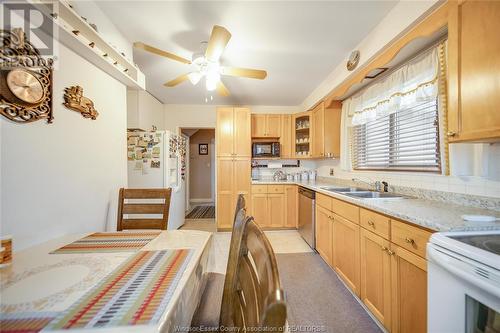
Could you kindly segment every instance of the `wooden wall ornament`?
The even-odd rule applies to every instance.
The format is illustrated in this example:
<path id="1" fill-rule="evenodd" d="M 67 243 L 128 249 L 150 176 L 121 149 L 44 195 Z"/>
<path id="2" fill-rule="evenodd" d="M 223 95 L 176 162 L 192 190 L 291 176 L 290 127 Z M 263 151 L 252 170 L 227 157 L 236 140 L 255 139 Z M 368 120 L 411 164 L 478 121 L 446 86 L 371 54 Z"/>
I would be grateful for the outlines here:
<path id="1" fill-rule="evenodd" d="M 72 86 L 68 88 L 65 88 L 64 101 L 63 105 L 72 110 L 80 113 L 85 118 L 89 118 L 95 121 L 99 114 L 95 108 L 93 101 L 83 95 L 83 88 L 80 86 Z"/>
<path id="2" fill-rule="evenodd" d="M 52 76 L 53 60 L 43 58 L 38 51 L 26 38 L 22 29 L 18 28 L 10 30 L 0 30 L 0 38 L 2 45 L 0 48 L 0 66 L 1 70 L 0 81 L 0 114 L 10 120 L 19 123 L 28 123 L 43 119 L 46 119 L 49 124 L 53 120 L 52 97 Z"/>

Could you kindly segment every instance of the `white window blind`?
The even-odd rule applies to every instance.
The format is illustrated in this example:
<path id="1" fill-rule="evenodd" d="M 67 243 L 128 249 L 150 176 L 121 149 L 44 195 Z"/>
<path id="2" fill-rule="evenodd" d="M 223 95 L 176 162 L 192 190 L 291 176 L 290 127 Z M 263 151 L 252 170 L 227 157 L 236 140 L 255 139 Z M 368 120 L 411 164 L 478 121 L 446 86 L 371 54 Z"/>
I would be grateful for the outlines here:
<path id="1" fill-rule="evenodd" d="M 376 120 L 352 127 L 351 143 L 352 147 L 352 160 L 354 169 L 391 170 L 405 170 L 439 172 L 441 168 L 439 145 L 439 122 L 437 98 L 424 102 L 417 102 L 403 110 L 381 117 Z"/>

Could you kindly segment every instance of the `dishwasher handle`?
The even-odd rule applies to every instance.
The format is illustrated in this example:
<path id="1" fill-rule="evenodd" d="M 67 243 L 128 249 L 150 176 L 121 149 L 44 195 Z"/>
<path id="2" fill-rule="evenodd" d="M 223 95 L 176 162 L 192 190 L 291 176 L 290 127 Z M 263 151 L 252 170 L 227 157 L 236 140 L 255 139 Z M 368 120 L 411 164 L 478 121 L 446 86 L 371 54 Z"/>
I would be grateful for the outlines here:
<path id="1" fill-rule="evenodd" d="M 306 196 L 307 197 L 311 199 L 315 199 L 315 192 L 311 190 L 307 189 L 303 187 L 299 187 L 298 191 L 300 195 Z"/>

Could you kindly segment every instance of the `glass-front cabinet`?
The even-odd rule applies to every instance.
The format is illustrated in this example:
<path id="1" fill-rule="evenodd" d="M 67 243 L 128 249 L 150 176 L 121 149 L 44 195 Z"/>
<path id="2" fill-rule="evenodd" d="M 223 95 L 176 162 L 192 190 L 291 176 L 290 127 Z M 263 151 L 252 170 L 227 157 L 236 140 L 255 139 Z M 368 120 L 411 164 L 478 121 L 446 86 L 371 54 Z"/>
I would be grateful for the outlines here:
<path id="1" fill-rule="evenodd" d="M 311 112 L 305 112 L 294 115 L 294 136 L 295 158 L 307 158 L 311 157 L 311 147 L 312 129 Z"/>

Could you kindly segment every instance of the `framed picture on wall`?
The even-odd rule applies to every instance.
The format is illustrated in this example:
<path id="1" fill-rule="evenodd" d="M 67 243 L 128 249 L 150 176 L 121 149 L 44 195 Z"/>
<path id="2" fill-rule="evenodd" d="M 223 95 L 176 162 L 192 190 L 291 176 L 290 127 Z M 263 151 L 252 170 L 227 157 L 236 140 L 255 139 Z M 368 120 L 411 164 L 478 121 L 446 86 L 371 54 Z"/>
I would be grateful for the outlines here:
<path id="1" fill-rule="evenodd" d="M 208 155 L 208 144 L 199 144 L 199 155 Z"/>

